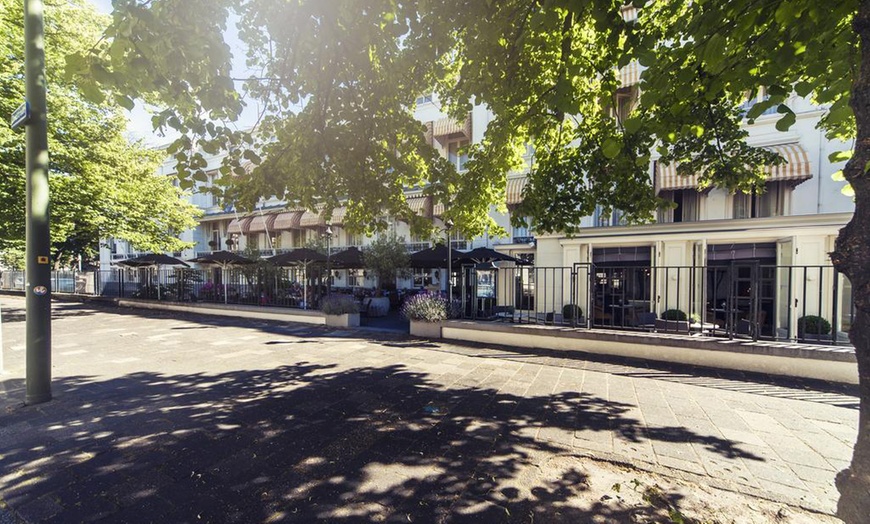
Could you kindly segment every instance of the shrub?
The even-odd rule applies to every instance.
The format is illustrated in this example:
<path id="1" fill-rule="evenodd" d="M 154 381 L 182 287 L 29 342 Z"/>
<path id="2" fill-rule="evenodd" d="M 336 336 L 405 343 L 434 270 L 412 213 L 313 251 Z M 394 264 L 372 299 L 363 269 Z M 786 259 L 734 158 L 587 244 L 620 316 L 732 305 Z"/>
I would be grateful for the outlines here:
<path id="1" fill-rule="evenodd" d="M 661 319 L 666 320 L 682 321 L 686 321 L 687 317 L 686 313 L 680 310 L 676 309 L 671 309 L 663 311 L 661 315 Z"/>
<path id="2" fill-rule="evenodd" d="M 813 315 L 808 315 L 798 319 L 798 323 L 797 327 L 799 336 L 810 335 L 828 335 L 831 331 L 831 325 L 825 318 Z"/>
<path id="3" fill-rule="evenodd" d="M 563 320 L 569 320 L 578 319 L 582 317 L 582 309 L 575 304 L 567 304 L 563 306 L 562 312 Z"/>
<path id="4" fill-rule="evenodd" d="M 321 304 L 321 308 L 322 312 L 328 315 L 338 315 L 358 313 L 359 311 L 359 307 L 352 297 L 348 295 L 331 295 L 324 298 Z"/>
<path id="5" fill-rule="evenodd" d="M 445 320 L 448 315 L 448 303 L 446 299 L 434 294 L 426 293 L 412 296 L 406 299 L 401 309 L 402 315 L 409 320 L 428 322 L 437 322 Z"/>

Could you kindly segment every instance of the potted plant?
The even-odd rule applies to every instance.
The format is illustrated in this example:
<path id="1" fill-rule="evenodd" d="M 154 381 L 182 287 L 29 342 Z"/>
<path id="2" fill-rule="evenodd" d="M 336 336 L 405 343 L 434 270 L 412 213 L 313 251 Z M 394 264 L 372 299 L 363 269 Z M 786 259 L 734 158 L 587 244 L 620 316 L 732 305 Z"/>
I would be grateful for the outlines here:
<path id="1" fill-rule="evenodd" d="M 331 295 L 324 298 L 321 304 L 321 311 L 326 315 L 326 325 L 333 327 L 359 327 L 360 323 L 359 307 L 352 297 L 348 295 Z"/>
<path id="2" fill-rule="evenodd" d="M 562 311 L 563 319 L 563 323 L 571 323 L 575 321 L 579 322 L 582 317 L 582 309 L 578 305 L 574 304 L 564 304 Z"/>
<path id="3" fill-rule="evenodd" d="M 402 315 L 410 321 L 410 333 L 415 336 L 430 338 L 441 338 L 442 323 L 448 318 L 448 301 L 437 294 L 425 293 L 409 297 L 402 306 Z"/>
<path id="4" fill-rule="evenodd" d="M 799 318 L 797 324 L 798 338 L 802 340 L 813 341 L 830 341 L 831 323 L 821 316 L 810 315 Z"/>

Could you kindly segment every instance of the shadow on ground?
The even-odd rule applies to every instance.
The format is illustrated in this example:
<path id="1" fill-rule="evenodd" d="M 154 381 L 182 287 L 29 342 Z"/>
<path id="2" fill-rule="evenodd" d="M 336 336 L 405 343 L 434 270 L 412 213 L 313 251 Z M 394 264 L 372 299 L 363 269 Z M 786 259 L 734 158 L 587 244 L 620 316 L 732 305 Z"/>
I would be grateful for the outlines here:
<path id="1" fill-rule="evenodd" d="M 587 489 L 589 477 L 582 467 L 563 467 L 556 476 L 541 474 L 540 463 L 566 450 L 534 437 L 537 428 L 616 432 L 623 440 L 636 441 L 642 433 L 649 439 L 697 443 L 722 456 L 761 460 L 730 441 L 678 427 L 649 427 L 629 415 L 630 406 L 582 393 L 521 397 L 481 387 L 444 388 L 400 366 L 346 370 L 300 362 L 283 368 L 215 374 L 168 375 L 143 372 L 103 381 L 87 377 L 63 378 L 54 383 L 57 399 L 44 405 L 14 408 L 2 415 L 0 462 L 0 499 L 29 522 L 266 522 L 589 522 L 596 516 L 613 522 L 666 521 L 663 509 L 619 507 L 599 502 L 578 507 L 577 496 Z M 679 506 L 679 495 L 670 497 Z"/>

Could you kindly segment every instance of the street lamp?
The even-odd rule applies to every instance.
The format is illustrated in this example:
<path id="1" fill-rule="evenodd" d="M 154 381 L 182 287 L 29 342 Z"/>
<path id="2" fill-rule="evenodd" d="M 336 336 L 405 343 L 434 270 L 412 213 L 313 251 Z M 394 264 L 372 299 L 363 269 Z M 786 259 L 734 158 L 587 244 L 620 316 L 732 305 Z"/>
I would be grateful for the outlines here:
<path id="1" fill-rule="evenodd" d="M 327 224 L 324 234 L 326 240 L 327 256 L 327 295 L 331 295 L 331 283 L 332 279 L 331 268 L 331 248 L 330 243 L 333 232 L 330 224 Z"/>
<path id="2" fill-rule="evenodd" d="M 454 226 L 454 222 L 448 218 L 445 222 L 445 230 L 447 234 L 448 263 L 448 271 L 447 275 L 448 281 L 448 301 L 452 302 L 453 297 L 452 290 L 452 245 L 450 231 Z"/>

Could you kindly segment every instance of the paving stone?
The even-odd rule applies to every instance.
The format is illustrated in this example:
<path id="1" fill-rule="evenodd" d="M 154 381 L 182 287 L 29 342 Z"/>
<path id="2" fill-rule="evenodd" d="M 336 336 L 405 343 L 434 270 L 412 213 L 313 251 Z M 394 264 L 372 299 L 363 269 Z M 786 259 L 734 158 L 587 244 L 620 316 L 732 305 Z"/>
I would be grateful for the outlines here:
<path id="1" fill-rule="evenodd" d="M 802 385 L 754 382 L 738 374 L 709 376 L 658 365 L 635 366 L 621 361 L 569 359 L 557 354 L 523 352 L 477 346 L 410 342 L 400 336 L 279 325 L 275 323 L 142 312 L 122 314 L 109 310 L 64 320 L 65 335 L 82 346 L 67 351 L 56 379 L 56 400 L 41 407 L 23 407 L 9 397 L 22 394 L 20 357 L 6 348 L 14 379 L 0 379 L 0 494 L 17 509 L 31 503 L 32 515 L 53 515 L 56 522 L 83 522 L 95 516 L 108 522 L 263 521 L 273 516 L 294 523 L 365 515 L 407 522 L 408 513 L 423 521 L 447 516 L 455 500 L 464 508 L 503 503 L 487 476 L 511 478 L 512 467 L 572 451 L 699 475 L 745 488 L 762 490 L 830 509 L 837 501 L 832 476 L 850 459 L 857 421 L 853 398 L 841 393 L 808 390 Z M 25 480 L 60 464 L 73 476 L 42 485 Z M 3 328 L 12 345 L 22 344 L 23 330 Z M 364 485 L 391 489 L 376 498 L 359 490 Z M 120 327 L 96 338 L 93 334 L 108 325 Z M 23 476 L 20 481 L 4 474 L 8 466 Z"/>

